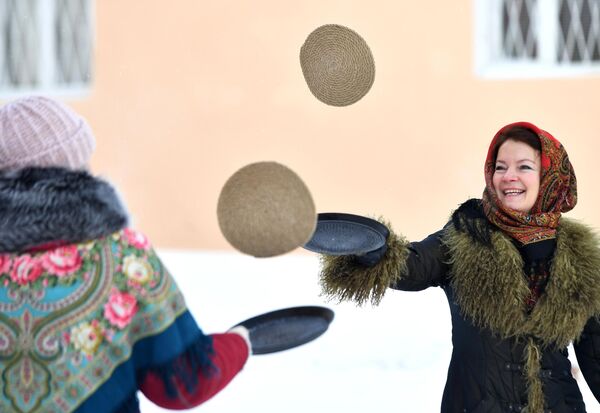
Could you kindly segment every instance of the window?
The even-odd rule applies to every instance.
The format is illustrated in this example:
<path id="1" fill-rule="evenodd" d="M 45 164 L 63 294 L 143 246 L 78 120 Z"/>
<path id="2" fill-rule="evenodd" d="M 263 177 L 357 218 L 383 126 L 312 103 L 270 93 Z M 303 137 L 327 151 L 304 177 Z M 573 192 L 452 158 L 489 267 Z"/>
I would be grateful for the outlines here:
<path id="1" fill-rule="evenodd" d="M 0 96 L 34 93 L 71 93 L 76 94 L 83 93 L 89 89 L 92 79 L 92 48 L 93 44 L 92 15 L 92 0 L 0 0 Z"/>
<path id="2" fill-rule="evenodd" d="M 475 0 L 475 66 L 476 74 L 483 77 L 502 78 L 569 76 L 600 74 L 600 0 Z"/>

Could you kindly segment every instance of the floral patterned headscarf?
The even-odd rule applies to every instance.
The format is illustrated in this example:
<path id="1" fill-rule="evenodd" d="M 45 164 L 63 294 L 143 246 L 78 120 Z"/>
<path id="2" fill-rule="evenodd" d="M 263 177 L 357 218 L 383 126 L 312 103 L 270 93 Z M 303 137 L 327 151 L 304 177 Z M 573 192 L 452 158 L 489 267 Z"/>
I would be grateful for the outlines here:
<path id="1" fill-rule="evenodd" d="M 558 224 L 562 212 L 567 212 L 575 206 L 577 199 L 576 177 L 566 151 L 560 142 L 549 133 L 528 122 L 518 122 L 507 125 L 498 131 L 490 144 L 484 168 L 486 185 L 482 201 L 485 214 L 490 221 L 508 235 L 524 244 L 528 244 L 546 239 L 555 238 Z M 494 157 L 497 152 L 497 144 L 502 135 L 515 127 L 523 127 L 531 130 L 539 137 L 541 145 L 541 172 L 539 194 L 529 214 L 514 210 L 504 206 L 498 198 L 493 183 L 493 176 L 495 169 Z"/>

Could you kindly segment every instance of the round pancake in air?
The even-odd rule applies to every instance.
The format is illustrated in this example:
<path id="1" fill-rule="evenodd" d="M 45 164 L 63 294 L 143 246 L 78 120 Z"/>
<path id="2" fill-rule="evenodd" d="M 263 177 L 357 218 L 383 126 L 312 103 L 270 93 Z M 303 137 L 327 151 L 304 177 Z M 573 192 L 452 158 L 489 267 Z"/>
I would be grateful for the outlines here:
<path id="1" fill-rule="evenodd" d="M 267 161 L 250 164 L 241 168 L 228 179 L 220 193 L 217 209 L 218 222 L 223 235 L 232 246 L 243 253 L 257 257 L 271 257 L 286 253 L 304 245 L 310 238 L 315 230 L 317 216 L 315 206 L 310 191 L 298 175 L 287 167 L 276 162 Z"/>

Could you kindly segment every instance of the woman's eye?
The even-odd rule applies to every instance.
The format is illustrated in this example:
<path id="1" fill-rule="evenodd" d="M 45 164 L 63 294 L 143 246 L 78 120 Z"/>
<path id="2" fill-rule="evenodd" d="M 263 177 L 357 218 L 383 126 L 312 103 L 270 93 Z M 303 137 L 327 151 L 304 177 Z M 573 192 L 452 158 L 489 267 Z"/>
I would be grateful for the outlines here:
<path id="1" fill-rule="evenodd" d="M 500 171 L 505 170 L 505 167 L 500 165 L 496 165 L 495 170 L 496 171 Z"/>
<path id="2" fill-rule="evenodd" d="M 527 165 L 521 165 L 520 168 L 522 170 L 532 170 L 533 168 L 531 166 Z"/>

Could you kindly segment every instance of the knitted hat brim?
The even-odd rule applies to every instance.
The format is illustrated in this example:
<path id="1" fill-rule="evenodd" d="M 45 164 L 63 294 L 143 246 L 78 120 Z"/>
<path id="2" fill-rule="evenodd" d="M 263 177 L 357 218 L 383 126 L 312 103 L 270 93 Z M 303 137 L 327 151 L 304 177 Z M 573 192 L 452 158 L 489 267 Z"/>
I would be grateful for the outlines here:
<path id="1" fill-rule="evenodd" d="M 89 163 L 91 157 L 95 149 L 95 140 L 92 138 L 93 134 L 90 127 L 86 122 L 82 121 L 76 131 L 68 135 L 65 135 L 63 140 L 57 141 L 38 152 L 33 152 L 28 156 L 24 156 L 15 160 L 11 163 L 7 164 L 6 168 L 27 166 L 28 167 L 67 167 L 71 169 L 86 169 Z M 58 151 L 59 147 L 64 150 Z"/>

